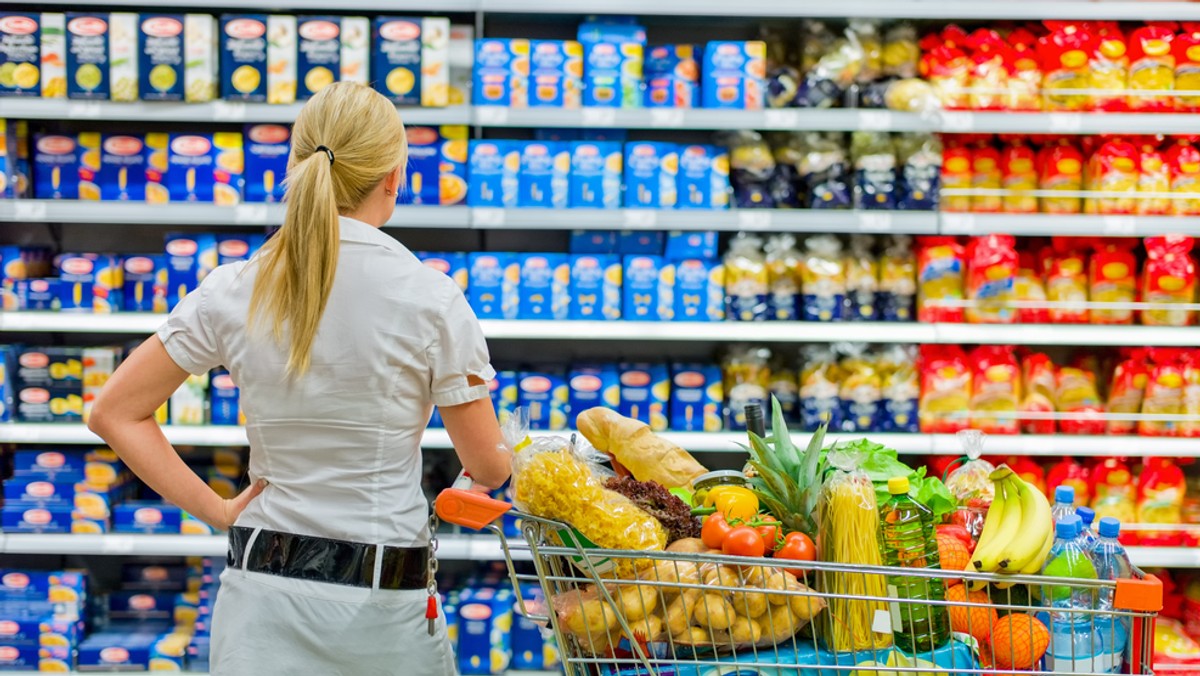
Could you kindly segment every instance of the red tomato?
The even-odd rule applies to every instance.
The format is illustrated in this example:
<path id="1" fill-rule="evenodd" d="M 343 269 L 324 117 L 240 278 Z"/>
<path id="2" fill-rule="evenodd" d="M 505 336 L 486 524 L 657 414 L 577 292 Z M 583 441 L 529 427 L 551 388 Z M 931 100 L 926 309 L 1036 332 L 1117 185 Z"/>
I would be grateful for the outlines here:
<path id="1" fill-rule="evenodd" d="M 761 536 L 756 530 L 747 526 L 740 526 L 735 528 L 727 535 L 722 546 L 723 554 L 734 556 L 755 557 L 762 557 L 766 549 Z"/>
<path id="2" fill-rule="evenodd" d="M 807 534 L 799 532 L 794 532 L 785 536 L 783 544 L 774 554 L 774 558 L 801 561 L 815 561 L 817 552 L 814 544 Z M 798 570 L 787 570 L 798 578 L 804 577 L 804 571 Z"/>
<path id="3" fill-rule="evenodd" d="M 711 549 L 721 549 L 726 538 L 733 529 L 726 520 L 723 514 L 717 512 L 707 517 L 702 525 L 701 538 L 705 546 Z"/>
<path id="4" fill-rule="evenodd" d="M 778 520 L 771 516 L 767 515 L 760 515 L 756 521 L 768 522 L 755 528 L 763 540 L 766 552 L 771 552 L 775 551 L 782 536 L 782 528 L 779 524 Z"/>

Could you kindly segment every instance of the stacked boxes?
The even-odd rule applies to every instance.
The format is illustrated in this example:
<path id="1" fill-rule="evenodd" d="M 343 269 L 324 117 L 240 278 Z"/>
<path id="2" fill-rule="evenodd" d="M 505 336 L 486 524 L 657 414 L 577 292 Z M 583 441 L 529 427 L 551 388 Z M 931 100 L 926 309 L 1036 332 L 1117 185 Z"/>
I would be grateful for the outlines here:
<path id="1" fill-rule="evenodd" d="M 467 174 L 468 148 L 468 132 L 464 125 L 447 125 L 439 127 L 407 127 L 409 157 L 407 167 L 407 187 L 398 193 L 398 203 L 426 206 L 450 206 L 462 204 L 467 200 L 468 189 Z"/>
<path id="2" fill-rule="evenodd" d="M 0 670 L 71 672 L 74 662 L 73 656 L 84 631 L 84 612 L 87 602 L 86 575 L 75 571 L 31 571 L 0 568 Z"/>
<path id="3" fill-rule="evenodd" d="M 449 74 L 450 24 L 446 18 L 380 17 L 375 20 L 373 29 L 374 47 L 372 58 L 372 80 L 377 91 L 399 105 L 442 107 L 449 105 L 450 89 Z"/>

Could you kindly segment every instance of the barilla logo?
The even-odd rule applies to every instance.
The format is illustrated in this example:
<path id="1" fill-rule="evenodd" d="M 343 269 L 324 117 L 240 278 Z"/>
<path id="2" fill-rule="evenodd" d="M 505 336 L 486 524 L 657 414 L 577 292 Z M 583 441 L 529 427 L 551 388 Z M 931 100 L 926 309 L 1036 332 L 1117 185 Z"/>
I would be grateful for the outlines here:
<path id="1" fill-rule="evenodd" d="M 493 379 L 487 383 L 488 388 L 489 392 L 494 392 L 498 390 L 500 386 L 498 379 Z"/>
<path id="2" fill-rule="evenodd" d="M 598 43 L 593 48 L 593 53 L 600 55 L 612 55 L 616 53 L 616 48 L 614 45 L 607 43 Z"/>
<path id="3" fill-rule="evenodd" d="M 21 391 L 20 400 L 24 403 L 33 405 L 44 404 L 50 400 L 50 393 L 45 388 L 28 388 Z"/>
<path id="4" fill-rule="evenodd" d="M 240 18 L 229 22 L 226 26 L 225 31 L 228 36 L 233 38 L 246 40 L 258 38 L 265 34 L 265 25 L 261 22 L 254 19 L 244 18 Z"/>
<path id="5" fill-rule="evenodd" d="M 521 388 L 526 391 L 535 394 L 547 392 L 551 389 L 551 383 L 548 378 L 541 376 L 529 376 L 521 380 Z"/>
<path id="6" fill-rule="evenodd" d="M 693 371 L 684 371 L 676 374 L 673 380 L 676 385 L 680 387 L 689 388 L 703 387 L 706 383 L 706 379 L 701 373 Z"/>
<path id="7" fill-rule="evenodd" d="M 220 256 L 235 258 L 242 257 L 248 254 L 249 250 L 249 244 L 244 240 L 233 239 L 220 242 L 218 246 L 218 252 Z"/>
<path id="8" fill-rule="evenodd" d="M 643 156 L 651 156 L 655 155 L 657 151 L 655 147 L 648 145 L 643 144 L 639 145 L 636 145 L 632 151 L 634 155 Z"/>
<path id="9" fill-rule="evenodd" d="M 636 269 L 650 269 L 654 267 L 654 261 L 649 258 L 639 257 L 641 258 L 635 258 L 630 261 L 630 267 Z"/>
<path id="10" fill-rule="evenodd" d="M 146 525 L 156 525 L 162 522 L 163 518 L 160 510 L 153 508 L 140 508 L 135 511 L 133 516 L 135 524 Z"/>
<path id="11" fill-rule="evenodd" d="M 232 378 L 229 374 L 221 374 L 212 378 L 212 387 L 215 389 L 225 390 L 226 389 L 234 389 L 236 386 Z"/>
<path id="12" fill-rule="evenodd" d="M 11 636 L 16 635 L 19 630 L 19 623 L 12 621 L 5 620 L 0 622 L 0 636 Z"/>
<path id="13" fill-rule="evenodd" d="M 492 611 L 491 607 L 485 604 L 476 604 L 472 603 L 460 607 L 458 613 L 460 618 L 473 621 L 479 621 L 486 620 L 492 617 Z"/>
<path id="14" fill-rule="evenodd" d="M 436 270 L 445 274 L 448 274 L 450 270 L 449 262 L 443 259 L 435 259 L 427 259 L 423 262 L 427 267 Z"/>
<path id="15" fill-rule="evenodd" d="M 148 566 L 142 570 L 142 580 L 159 582 L 167 580 L 169 576 L 167 569 L 161 566 Z"/>
<path id="16" fill-rule="evenodd" d="M 695 145 L 684 147 L 683 154 L 689 156 L 707 156 L 707 151 L 703 146 Z"/>
<path id="17" fill-rule="evenodd" d="M 83 275 L 92 272 L 94 268 L 94 263 L 90 259 L 82 257 L 71 257 L 63 260 L 60 265 L 62 272 L 73 275 Z"/>
<path id="18" fill-rule="evenodd" d="M 533 156 L 543 156 L 548 154 L 548 150 L 546 146 L 539 144 L 528 144 L 525 149 L 525 154 Z"/>
<path id="19" fill-rule="evenodd" d="M 73 34 L 80 36 L 97 36 L 102 35 L 107 31 L 108 25 L 106 21 L 97 17 L 78 17 L 69 22 L 67 28 Z"/>
<path id="20" fill-rule="evenodd" d="M 325 21 L 310 21 L 301 25 L 298 30 L 299 36 L 307 40 L 318 41 L 325 41 L 335 39 L 339 36 L 340 32 L 339 26 L 333 22 Z"/>
<path id="21" fill-rule="evenodd" d="M 0 19 L 0 33 L 4 33 L 16 35 L 25 35 L 33 33 L 38 30 L 38 23 L 34 20 L 28 17 L 18 16 L 7 16 Z"/>
<path id="22" fill-rule="evenodd" d="M 198 245 L 194 240 L 186 239 L 176 239 L 167 243 L 165 248 L 167 253 L 173 256 L 190 256 L 195 255 L 198 250 Z"/>
<path id="23" fill-rule="evenodd" d="M 100 661 L 106 663 L 122 664 L 128 662 L 129 658 L 129 651 L 124 648 L 114 646 L 102 649 L 99 654 Z"/>
<path id="24" fill-rule="evenodd" d="M 40 139 L 37 144 L 37 150 L 42 153 L 54 155 L 61 155 L 70 153 L 75 149 L 76 145 L 75 141 L 69 137 L 56 135 L 54 136 L 47 136 Z"/>
<path id="25" fill-rule="evenodd" d="M 421 29 L 417 24 L 405 21 L 391 21 L 382 25 L 379 30 L 380 35 L 383 39 L 391 41 L 405 41 L 417 39 L 420 35 Z M 489 48 L 493 45 L 489 44 L 486 46 Z"/>
<path id="26" fill-rule="evenodd" d="M 717 49 L 717 53 L 723 55 L 730 55 L 737 54 L 741 52 L 740 46 L 729 44 L 718 45 Z"/>
<path id="27" fill-rule="evenodd" d="M 19 572 L 11 572 L 0 577 L 0 583 L 4 588 L 13 589 L 23 589 L 29 586 L 30 582 L 30 578 L 26 574 Z"/>
<path id="28" fill-rule="evenodd" d="M 643 387 L 649 384 L 651 380 L 650 375 L 644 371 L 629 371 L 621 374 L 620 381 L 622 385 L 630 387 Z"/>
<path id="29" fill-rule="evenodd" d="M 570 382 L 571 388 L 577 391 L 584 392 L 595 392 L 600 390 L 602 385 L 601 379 L 595 375 L 587 374 L 574 376 Z"/>
<path id="30" fill-rule="evenodd" d="M 147 274 L 153 271 L 155 266 L 152 259 L 145 257 L 132 257 L 125 260 L 125 270 L 130 273 L 135 274 Z"/>
<path id="31" fill-rule="evenodd" d="M 53 483 L 42 481 L 30 482 L 26 487 L 26 494 L 34 498 L 49 498 L 55 494 L 55 488 Z"/>
<path id="32" fill-rule="evenodd" d="M 544 268 L 548 266 L 548 262 L 544 257 L 536 256 L 531 256 L 526 261 L 526 267 L 533 268 Z"/>
<path id="33" fill-rule="evenodd" d="M 654 59 L 666 59 L 669 55 L 669 48 L 664 46 L 660 46 L 652 49 L 649 54 L 649 58 Z"/>
<path id="34" fill-rule="evenodd" d="M 49 282 L 45 280 L 32 280 L 29 286 L 30 290 L 37 293 L 43 293 L 49 290 Z"/>
<path id="35" fill-rule="evenodd" d="M 257 125 L 250 128 L 248 133 L 250 140 L 256 143 L 267 144 L 275 144 L 287 142 L 289 137 L 289 132 L 287 128 L 279 125 Z"/>
<path id="36" fill-rule="evenodd" d="M 484 256 L 476 259 L 477 265 L 488 266 L 495 266 L 499 264 L 498 259 L 493 256 Z"/>
<path id="37" fill-rule="evenodd" d="M 539 43 L 537 51 L 540 53 L 557 53 L 559 50 L 559 45 L 552 43 Z"/>
<path id="38" fill-rule="evenodd" d="M 182 23 L 175 19 L 170 17 L 152 17 L 143 21 L 141 25 L 141 30 L 148 35 L 155 37 L 163 38 L 176 36 L 182 33 Z"/>
<path id="39" fill-rule="evenodd" d="M 576 267 L 578 268 L 591 269 L 599 267 L 599 262 L 597 258 L 591 257 L 581 257 L 576 260 Z"/>
<path id="40" fill-rule="evenodd" d="M 25 511 L 22 518 L 26 523 L 38 526 L 47 524 L 51 522 L 52 518 L 51 512 L 45 509 L 36 508 Z"/>
<path id="41" fill-rule="evenodd" d="M 40 454 L 35 458 L 35 462 L 38 467 L 48 469 L 55 469 L 63 467 L 66 461 L 64 454 L 57 452 L 45 452 Z"/>
<path id="42" fill-rule="evenodd" d="M 576 147 L 576 154 L 580 156 L 591 157 L 599 155 L 599 148 L 593 145 L 582 145 Z"/>
<path id="43" fill-rule="evenodd" d="M 26 352 L 21 355 L 19 359 L 19 365 L 26 368 L 37 369 L 44 368 L 49 365 L 50 361 L 49 357 L 45 353 L 35 352 Z"/>
<path id="44" fill-rule="evenodd" d="M 20 651 L 18 648 L 10 646 L 0 646 L 0 662 L 15 662 L 20 656 Z"/>
<path id="45" fill-rule="evenodd" d="M 104 144 L 104 151 L 111 154 L 123 156 L 129 156 L 137 154 L 141 152 L 143 147 L 142 141 L 133 136 L 116 136 L 106 140 Z"/>
<path id="46" fill-rule="evenodd" d="M 506 45 L 499 42 L 490 41 L 483 44 L 483 50 L 486 52 L 500 52 L 506 50 Z"/>
<path id="47" fill-rule="evenodd" d="M 128 603 L 129 608 L 133 610 L 145 611 L 155 609 L 157 605 L 154 597 L 147 594 L 138 594 L 130 597 Z"/>
<path id="48" fill-rule="evenodd" d="M 487 156 L 499 154 L 498 146 L 491 144 L 481 144 L 476 146 L 475 150 L 476 154 Z"/>
<path id="49" fill-rule="evenodd" d="M 171 151 L 179 155 L 190 156 L 199 156 L 207 154 L 211 149 L 212 145 L 210 141 L 204 137 L 193 135 L 181 136 L 173 140 L 170 145 Z"/>
<path id="50" fill-rule="evenodd" d="M 407 130 L 407 137 L 410 145 L 428 145 L 434 143 L 438 140 L 438 136 L 437 132 L 429 128 L 423 127 L 409 127 Z"/>

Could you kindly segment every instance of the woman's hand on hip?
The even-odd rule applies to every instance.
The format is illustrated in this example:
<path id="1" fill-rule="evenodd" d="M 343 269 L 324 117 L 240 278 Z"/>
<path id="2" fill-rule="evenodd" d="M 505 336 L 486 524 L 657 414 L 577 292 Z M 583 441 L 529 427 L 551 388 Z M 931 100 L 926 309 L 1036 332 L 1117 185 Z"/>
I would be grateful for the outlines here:
<path id="1" fill-rule="evenodd" d="M 223 517 L 223 523 L 213 524 L 223 531 L 228 531 L 237 520 L 240 515 L 250 503 L 260 495 L 269 483 L 266 479 L 260 479 L 244 490 L 236 498 L 224 500 L 222 505 Z"/>

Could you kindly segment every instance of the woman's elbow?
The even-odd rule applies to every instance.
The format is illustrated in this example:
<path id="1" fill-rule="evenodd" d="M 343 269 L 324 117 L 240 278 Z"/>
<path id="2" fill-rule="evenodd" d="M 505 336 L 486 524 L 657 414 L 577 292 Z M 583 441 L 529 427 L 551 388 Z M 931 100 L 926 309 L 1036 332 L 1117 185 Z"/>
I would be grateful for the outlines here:
<path id="1" fill-rule="evenodd" d="M 107 399 L 101 394 L 96 400 L 90 408 L 87 418 L 86 424 L 90 431 L 103 439 L 106 437 L 110 428 L 110 418 L 111 416 Z"/>
<path id="2" fill-rule="evenodd" d="M 503 485 L 511 475 L 511 455 L 504 452 L 497 452 L 494 461 L 487 463 L 487 467 L 482 467 L 476 472 L 472 472 L 472 478 L 478 483 L 491 488 L 497 488 Z"/>

